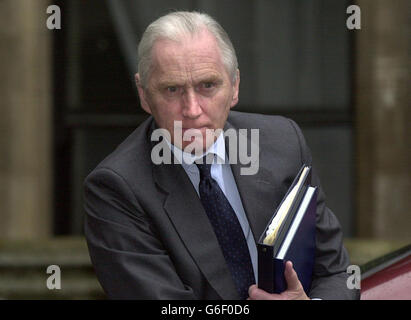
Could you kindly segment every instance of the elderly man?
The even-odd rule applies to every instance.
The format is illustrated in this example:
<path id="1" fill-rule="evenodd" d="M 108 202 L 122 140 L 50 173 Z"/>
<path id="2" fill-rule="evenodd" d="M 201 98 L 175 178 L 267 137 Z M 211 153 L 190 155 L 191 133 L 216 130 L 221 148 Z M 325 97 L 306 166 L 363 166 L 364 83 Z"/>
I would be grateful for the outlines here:
<path id="1" fill-rule="evenodd" d="M 285 277 L 289 288 L 280 294 L 270 294 L 257 287 L 257 260 L 256 241 L 303 163 L 311 164 L 311 157 L 300 130 L 293 121 L 281 117 L 250 114 L 229 111 L 238 103 L 240 76 L 234 49 L 226 33 L 218 23 L 207 15 L 194 12 L 174 12 L 161 17 L 148 26 L 139 45 L 139 72 L 135 77 L 142 108 L 152 116 L 138 127 L 132 134 L 87 177 L 85 184 L 85 205 L 86 213 L 85 232 L 92 261 L 101 285 L 110 298 L 143 299 L 349 299 L 357 297 L 357 292 L 346 287 L 348 256 L 342 244 L 342 233 L 338 222 L 334 215 L 324 204 L 325 197 L 314 171 L 311 183 L 321 188 L 317 203 L 316 256 L 311 289 L 307 297 L 290 262 L 286 264 Z M 258 139 L 245 139 L 246 144 L 258 144 L 257 169 L 248 174 L 241 174 L 241 164 L 228 157 L 228 142 L 221 130 L 239 133 L 241 129 L 258 129 Z M 162 155 L 173 154 L 174 161 L 155 162 L 153 150 L 163 143 Z M 158 142 L 158 130 L 165 132 L 163 141 Z"/>

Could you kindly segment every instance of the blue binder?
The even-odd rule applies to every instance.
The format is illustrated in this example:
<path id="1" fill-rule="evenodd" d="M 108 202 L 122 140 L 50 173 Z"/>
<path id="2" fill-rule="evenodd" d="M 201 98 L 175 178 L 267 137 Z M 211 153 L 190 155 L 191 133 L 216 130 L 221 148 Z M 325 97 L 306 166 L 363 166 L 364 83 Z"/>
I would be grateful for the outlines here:
<path id="1" fill-rule="evenodd" d="M 263 243 L 268 227 L 278 211 L 279 206 L 267 225 L 257 244 L 258 258 L 258 287 L 270 293 L 280 293 L 287 289 L 287 284 L 284 276 L 285 264 L 288 260 L 293 261 L 293 266 L 306 293 L 308 295 L 311 286 L 312 276 L 315 259 L 315 250 L 316 246 L 315 242 L 316 208 L 318 188 L 310 186 L 311 176 L 311 166 L 309 169 L 296 194 L 289 211 L 279 230 L 278 234 L 274 243 L 269 245 Z M 283 201 L 298 181 L 306 165 L 303 165 L 286 194 Z"/>

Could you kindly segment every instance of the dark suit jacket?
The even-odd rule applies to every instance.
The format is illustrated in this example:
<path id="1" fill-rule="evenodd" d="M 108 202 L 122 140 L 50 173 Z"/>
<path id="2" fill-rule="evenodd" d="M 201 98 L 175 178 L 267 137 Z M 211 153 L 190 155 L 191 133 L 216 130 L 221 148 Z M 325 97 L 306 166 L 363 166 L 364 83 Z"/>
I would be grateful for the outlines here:
<path id="1" fill-rule="evenodd" d="M 111 154 L 92 171 L 85 181 L 85 233 L 92 262 L 101 285 L 110 298 L 135 299 L 238 299 L 239 297 L 215 235 L 195 189 L 180 164 L 154 165 L 151 160 L 151 148 L 150 135 L 155 126 L 152 116 L 143 123 Z M 311 157 L 301 131 L 293 121 L 282 117 L 230 112 L 225 128 L 260 128 L 259 172 L 254 175 L 240 175 L 241 164 L 230 165 L 256 242 L 303 163 L 311 164 Z M 336 217 L 324 204 L 325 196 L 320 186 L 317 208 L 317 248 L 313 283 L 309 296 L 325 299 L 348 299 L 357 297 L 358 291 L 347 289 L 346 283 L 347 275 L 345 271 L 349 263 L 348 256 L 342 244 L 342 233 Z M 314 170 L 311 184 L 321 186 Z"/>

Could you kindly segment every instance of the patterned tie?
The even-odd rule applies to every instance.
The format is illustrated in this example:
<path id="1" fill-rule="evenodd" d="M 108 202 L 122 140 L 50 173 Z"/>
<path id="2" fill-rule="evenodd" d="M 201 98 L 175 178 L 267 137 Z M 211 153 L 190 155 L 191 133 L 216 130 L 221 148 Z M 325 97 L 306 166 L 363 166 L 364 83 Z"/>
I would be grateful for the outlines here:
<path id="1" fill-rule="evenodd" d="M 255 283 L 255 279 L 250 256 L 246 240 L 240 224 L 234 211 L 218 184 L 211 176 L 211 164 L 206 164 L 203 157 L 204 164 L 196 163 L 200 173 L 199 191 L 202 204 L 208 216 L 218 240 L 224 256 L 230 270 L 241 299 L 246 299 L 248 296 L 248 290 L 249 286 Z"/>

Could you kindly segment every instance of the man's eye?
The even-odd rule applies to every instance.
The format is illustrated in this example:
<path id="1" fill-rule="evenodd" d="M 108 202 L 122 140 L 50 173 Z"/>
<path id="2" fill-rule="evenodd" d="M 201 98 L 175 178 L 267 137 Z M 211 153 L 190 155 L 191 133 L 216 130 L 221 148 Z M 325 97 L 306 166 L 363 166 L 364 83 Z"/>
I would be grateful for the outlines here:
<path id="1" fill-rule="evenodd" d="M 213 82 L 207 82 L 203 83 L 203 88 L 208 89 L 210 89 L 214 87 L 215 86 Z"/>
<path id="2" fill-rule="evenodd" d="M 171 86 L 167 87 L 167 91 L 170 93 L 173 93 L 177 92 L 177 87 L 175 86 Z"/>

